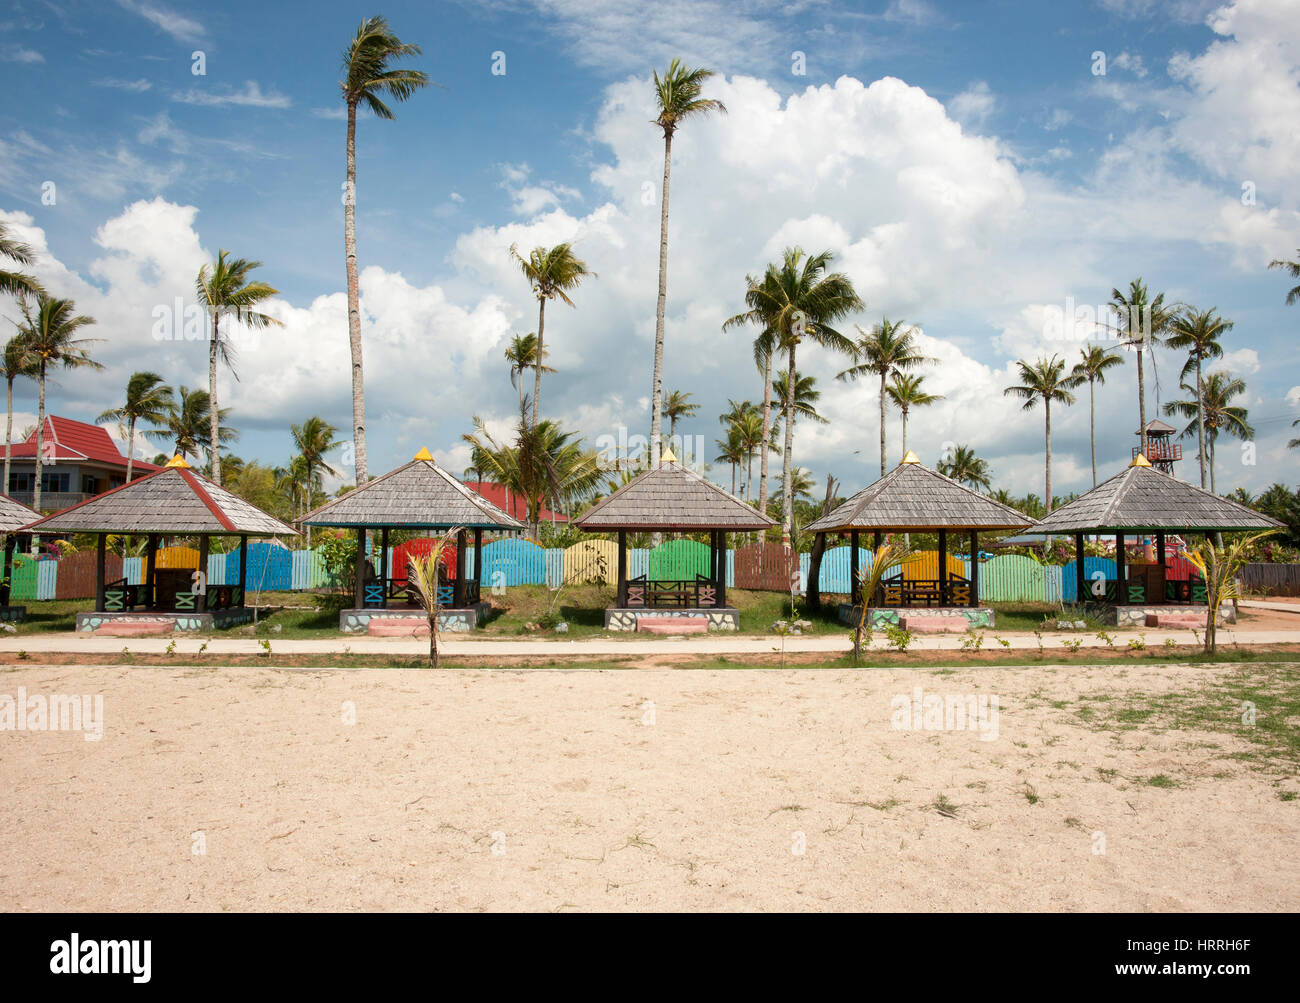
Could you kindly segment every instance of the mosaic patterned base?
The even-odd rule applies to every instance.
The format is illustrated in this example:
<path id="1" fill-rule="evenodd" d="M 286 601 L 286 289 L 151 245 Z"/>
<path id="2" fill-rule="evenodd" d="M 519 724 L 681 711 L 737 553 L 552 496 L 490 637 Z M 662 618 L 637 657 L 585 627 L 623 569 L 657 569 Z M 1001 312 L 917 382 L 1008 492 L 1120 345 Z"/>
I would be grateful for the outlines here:
<path id="1" fill-rule="evenodd" d="M 930 608 L 921 607 L 917 608 L 871 608 L 871 624 L 873 628 L 883 627 L 887 624 L 899 624 L 900 615 L 959 617 L 967 619 L 968 628 L 990 628 L 994 626 L 995 615 L 993 609 L 986 607 L 938 607 Z M 862 613 L 861 606 L 843 603 L 838 606 L 838 619 L 843 625 L 856 626 L 860 621 Z"/>
<path id="2" fill-rule="evenodd" d="M 339 617 L 339 630 L 345 633 L 366 633 L 371 619 L 411 619 L 422 622 L 428 620 L 424 610 L 407 608 L 393 609 L 363 608 L 364 609 L 341 609 Z M 485 621 L 491 609 L 490 603 L 482 602 L 470 607 L 459 609 L 442 609 L 439 613 L 439 632 L 470 632 Z"/>
<path id="3" fill-rule="evenodd" d="M 706 619 L 709 631 L 739 631 L 739 612 L 734 608 L 638 609 L 614 608 L 605 608 L 605 629 L 613 631 L 636 631 L 638 618 L 688 617 Z"/>
<path id="4" fill-rule="evenodd" d="M 174 631 L 213 631 L 253 623 L 254 607 L 238 607 L 232 609 L 201 613 L 151 612 L 81 612 L 76 614 L 75 627 L 76 632 L 90 632 L 107 622 L 157 622 L 161 620 L 171 620 Z"/>
<path id="5" fill-rule="evenodd" d="M 1151 605 L 1119 606 L 1098 603 L 1090 604 L 1086 607 L 1089 613 L 1108 625 L 1113 625 L 1123 628 L 1145 628 L 1147 615 L 1184 616 L 1193 615 L 1205 618 L 1207 611 L 1207 606 L 1194 604 L 1157 606 Z M 1230 603 L 1225 603 L 1220 607 L 1219 624 L 1236 623 L 1236 612 Z"/>
<path id="6" fill-rule="evenodd" d="M 26 620 L 27 612 L 26 606 L 12 606 L 6 605 L 0 607 L 0 621 L 11 622 L 22 622 Z"/>

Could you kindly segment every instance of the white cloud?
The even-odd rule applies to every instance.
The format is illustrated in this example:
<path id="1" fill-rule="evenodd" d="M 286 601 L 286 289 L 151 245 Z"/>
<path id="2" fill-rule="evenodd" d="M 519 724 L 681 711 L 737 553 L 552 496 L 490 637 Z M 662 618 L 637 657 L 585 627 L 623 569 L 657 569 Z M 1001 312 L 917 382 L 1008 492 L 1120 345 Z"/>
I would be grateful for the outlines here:
<path id="1" fill-rule="evenodd" d="M 0 61 L 13 62 L 27 64 L 38 64 L 46 62 L 43 56 L 40 52 L 18 45 L 0 46 Z"/>
<path id="2" fill-rule="evenodd" d="M 205 33 L 202 24 L 159 3 L 142 0 L 116 0 L 121 7 L 146 19 L 156 27 L 178 41 L 192 43 L 200 41 Z"/>
<path id="3" fill-rule="evenodd" d="M 996 100 L 986 81 L 977 81 L 956 96 L 948 103 L 949 110 L 953 116 L 964 124 L 975 126 L 981 125 L 993 111 L 996 105 Z"/>
<path id="4" fill-rule="evenodd" d="M 192 89 L 172 94 L 172 100 L 181 103 L 203 106 L 235 106 L 269 108 L 288 108 L 292 101 L 286 96 L 274 91 L 264 94 L 256 81 L 246 81 L 242 90 L 233 90 L 227 87 L 221 90 Z"/>
<path id="5" fill-rule="evenodd" d="M 1221 359 L 1216 361 L 1213 368 L 1230 372 L 1235 376 L 1242 377 L 1257 373 L 1260 368 L 1259 355 L 1255 349 L 1244 348 L 1234 351 L 1225 353 Z"/>
<path id="6" fill-rule="evenodd" d="M 1123 51 L 1110 60 L 1110 67 L 1129 71 L 1139 78 L 1147 77 L 1147 70 L 1140 54 Z"/>
<path id="7" fill-rule="evenodd" d="M 883 17 L 887 21 L 907 23 L 918 25 L 929 25 L 939 23 L 942 19 L 938 11 L 929 3 L 924 0 L 890 0 Z"/>

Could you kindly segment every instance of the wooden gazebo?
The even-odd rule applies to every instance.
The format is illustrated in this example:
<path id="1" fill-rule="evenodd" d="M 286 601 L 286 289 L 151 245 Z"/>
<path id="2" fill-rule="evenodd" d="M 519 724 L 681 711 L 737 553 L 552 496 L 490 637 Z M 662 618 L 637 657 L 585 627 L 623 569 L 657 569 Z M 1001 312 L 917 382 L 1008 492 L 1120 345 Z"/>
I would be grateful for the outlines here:
<path id="1" fill-rule="evenodd" d="M 1145 625 L 1149 617 L 1176 616 L 1190 605 L 1204 606 L 1207 601 L 1205 582 L 1195 575 L 1184 581 L 1169 578 L 1165 534 L 1213 536 L 1216 532 L 1259 531 L 1284 527 L 1277 520 L 1160 471 L 1139 454 L 1126 469 L 1042 519 L 1036 528 L 1039 532 L 1074 536 L 1077 598 L 1120 626 Z M 1084 539 L 1085 535 L 1113 535 L 1116 543 L 1116 577 L 1090 581 L 1085 570 Z M 1129 536 L 1154 537 L 1153 560 L 1141 564 L 1127 561 L 1124 543 Z M 1233 615 L 1224 610 L 1225 619 Z"/>
<path id="2" fill-rule="evenodd" d="M 841 620 L 856 622 L 863 597 L 859 593 L 859 539 L 863 532 L 873 533 L 873 548 L 879 549 L 885 533 L 936 532 L 938 537 L 938 562 L 936 579 L 919 579 L 900 572 L 881 583 L 876 595 L 865 597 L 875 623 L 898 621 L 901 611 L 925 611 L 936 616 L 961 617 L 968 625 L 992 626 L 994 611 L 979 604 L 979 533 L 1023 530 L 1034 525 L 1035 521 L 1017 510 L 993 500 L 925 466 L 909 451 L 899 466 L 805 528 L 816 534 L 848 534 L 850 545 L 850 602 L 840 610 Z M 971 558 L 969 579 L 949 569 L 947 555 L 952 534 L 968 533 Z M 818 588 L 818 582 L 807 583 L 810 591 Z"/>
<path id="3" fill-rule="evenodd" d="M 392 577 L 387 575 L 390 530 L 419 530 L 443 532 L 460 526 L 456 539 L 455 574 L 439 577 L 440 629 L 470 630 L 483 621 L 490 608 L 480 595 L 483 532 L 514 532 L 526 530 L 525 525 L 439 467 L 427 449 L 421 449 L 411 462 L 370 481 L 305 515 L 301 521 L 303 525 L 354 529 L 357 536 L 357 555 L 353 607 L 340 612 L 340 629 L 346 632 L 368 632 L 372 620 L 424 619 L 425 615 L 409 591 L 404 568 L 395 568 Z M 378 531 L 378 570 L 372 567 L 366 557 L 367 531 Z M 473 532 L 475 577 L 466 574 L 467 532 Z"/>
<path id="4" fill-rule="evenodd" d="M 97 535 L 96 594 L 94 611 L 76 614 L 76 630 L 91 631 L 107 625 L 111 631 L 120 623 L 151 624 L 178 630 L 204 630 L 251 621 L 254 610 L 244 604 L 249 537 L 298 536 L 294 529 L 197 473 L 178 455 L 164 468 L 22 527 L 23 533 L 89 533 Z M 130 584 L 124 579 L 106 582 L 106 542 L 108 535 L 143 535 L 148 539 L 142 584 Z M 207 583 L 206 579 L 210 539 L 215 536 L 240 537 L 239 583 L 232 585 Z M 198 568 L 158 568 L 156 560 L 160 536 L 198 538 Z"/>
<path id="5" fill-rule="evenodd" d="M 0 493 L 0 533 L 5 536 L 3 563 L 3 578 L 0 582 L 0 621 L 23 621 L 26 615 L 26 606 L 10 606 L 10 596 L 12 580 L 13 556 L 21 537 L 27 539 L 27 534 L 18 531 L 41 516 L 39 512 L 5 495 Z"/>
<path id="6" fill-rule="evenodd" d="M 658 467 L 649 468 L 574 520 L 574 525 L 589 533 L 615 532 L 617 539 L 617 593 L 615 606 L 605 609 L 605 627 L 612 630 L 638 630 L 648 620 L 652 628 L 668 626 L 664 618 L 704 620 L 709 630 L 737 630 L 740 614 L 726 604 L 726 573 L 727 533 L 763 531 L 776 524 L 772 519 L 676 461 L 671 451 L 665 453 Z M 631 532 L 709 533 L 709 574 L 697 574 L 689 580 L 652 580 L 648 574 L 629 578 L 627 563 L 627 534 Z"/>

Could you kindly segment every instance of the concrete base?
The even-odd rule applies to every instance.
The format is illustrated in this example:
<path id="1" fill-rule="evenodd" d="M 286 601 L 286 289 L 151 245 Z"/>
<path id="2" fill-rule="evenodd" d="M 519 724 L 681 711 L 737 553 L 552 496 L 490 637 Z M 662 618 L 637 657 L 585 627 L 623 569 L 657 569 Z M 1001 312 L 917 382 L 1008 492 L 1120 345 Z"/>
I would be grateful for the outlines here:
<path id="1" fill-rule="evenodd" d="M 1142 628 L 1148 625 L 1148 617 L 1167 618 L 1199 617 L 1203 629 L 1207 611 L 1206 605 L 1181 604 L 1169 605 L 1141 605 L 1121 606 L 1090 602 L 1086 607 L 1087 612 L 1105 624 L 1125 628 Z M 1220 609 L 1218 621 L 1220 625 L 1236 623 L 1236 613 L 1230 603 L 1223 603 Z"/>
<path id="2" fill-rule="evenodd" d="M 605 629 L 613 631 L 637 631 L 639 621 L 666 618 L 684 618 L 699 619 L 707 622 L 707 631 L 739 631 L 739 611 L 734 608 L 667 608 L 659 609 L 605 608 Z"/>
<path id="3" fill-rule="evenodd" d="M 341 610 L 339 616 L 339 628 L 342 633 L 368 633 L 370 620 L 395 621 L 409 619 L 413 621 L 412 631 L 417 629 L 416 625 L 427 623 L 427 615 L 423 609 L 400 608 L 396 609 L 365 608 Z M 485 622 L 491 609 L 490 603 L 482 602 L 466 608 L 439 610 L 439 632 L 468 632 Z"/>
<path id="4" fill-rule="evenodd" d="M 950 618 L 957 622 L 964 619 L 965 623 L 955 622 L 956 632 L 963 632 L 970 628 L 993 628 L 995 619 L 994 609 L 987 607 L 879 607 L 870 609 L 870 624 L 873 629 L 882 628 L 888 624 L 899 625 L 900 619 L 909 616 L 937 619 Z M 861 621 L 862 606 L 843 603 L 838 607 L 838 618 L 844 625 L 855 626 Z"/>
<path id="5" fill-rule="evenodd" d="M 229 609 L 202 613 L 141 611 L 137 612 L 80 612 L 76 614 L 75 627 L 76 632 L 93 632 L 106 625 L 149 624 L 170 624 L 173 631 L 188 632 L 201 632 L 224 629 L 253 622 L 254 607 L 236 607 Z"/>
<path id="6" fill-rule="evenodd" d="M 27 612 L 26 606 L 14 606 L 6 605 L 0 607 L 0 621 L 7 622 L 23 622 L 26 620 Z"/>

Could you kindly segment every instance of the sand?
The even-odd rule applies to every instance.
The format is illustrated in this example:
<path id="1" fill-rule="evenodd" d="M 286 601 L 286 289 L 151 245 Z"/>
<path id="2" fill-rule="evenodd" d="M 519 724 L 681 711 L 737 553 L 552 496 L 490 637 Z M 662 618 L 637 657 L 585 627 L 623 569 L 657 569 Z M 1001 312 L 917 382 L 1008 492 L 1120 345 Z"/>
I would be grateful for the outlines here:
<path id="1" fill-rule="evenodd" d="M 1121 668 L 824 671 L 290 671 L 204 668 L 21 666 L 0 673 L 0 692 L 103 694 L 107 729 L 98 743 L 70 733 L 0 732 L 0 779 L 8 796 L 0 823 L 0 908 L 9 911 L 92 910 L 1225 910 L 1270 911 L 1300 909 L 1300 802 L 1277 798 L 1296 778 L 1230 757 L 1252 746 L 1225 733 L 1096 730 L 1050 702 L 1092 692 L 1162 691 L 1204 682 L 1225 669 L 1136 664 Z M 930 693 L 999 696 L 997 740 L 969 731 L 894 730 L 890 701 L 917 686 Z M 1167 790 L 1145 782 L 1162 773 L 1182 784 Z"/>

